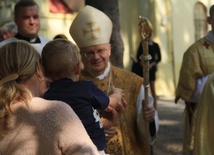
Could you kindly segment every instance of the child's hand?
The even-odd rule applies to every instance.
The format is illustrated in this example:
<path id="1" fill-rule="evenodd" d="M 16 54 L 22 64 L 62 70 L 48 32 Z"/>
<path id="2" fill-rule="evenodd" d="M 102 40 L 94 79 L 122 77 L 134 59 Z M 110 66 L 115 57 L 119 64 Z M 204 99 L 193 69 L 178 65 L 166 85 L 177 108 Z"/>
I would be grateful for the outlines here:
<path id="1" fill-rule="evenodd" d="M 106 129 L 117 124 L 118 118 L 118 113 L 114 108 L 110 107 L 108 107 L 108 110 L 103 111 L 101 116 L 101 120 L 103 124 L 103 128 Z"/>
<path id="2" fill-rule="evenodd" d="M 110 97 L 110 102 L 109 106 L 110 106 L 115 109 L 120 113 L 124 111 L 127 105 L 127 103 L 125 99 L 125 94 L 123 90 L 118 88 L 112 87 L 112 91 L 113 93 Z"/>

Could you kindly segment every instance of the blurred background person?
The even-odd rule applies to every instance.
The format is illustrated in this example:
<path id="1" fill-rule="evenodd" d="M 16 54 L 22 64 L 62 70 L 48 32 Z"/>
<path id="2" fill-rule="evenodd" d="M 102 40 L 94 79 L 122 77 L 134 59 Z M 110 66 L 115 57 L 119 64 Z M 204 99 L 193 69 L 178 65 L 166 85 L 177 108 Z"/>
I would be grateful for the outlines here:
<path id="1" fill-rule="evenodd" d="M 149 74 L 150 88 L 152 95 L 154 99 L 154 108 L 157 109 L 157 99 L 155 87 L 156 73 L 157 69 L 157 65 L 161 60 L 161 54 L 160 49 L 158 44 L 152 40 L 152 35 L 148 43 L 148 51 L 152 58 L 149 62 Z M 143 50 L 142 43 L 140 42 L 136 58 L 136 61 L 133 62 L 132 71 L 133 72 L 142 77 L 143 77 L 143 66 L 141 58 L 142 53 L 143 55 Z"/>
<path id="2" fill-rule="evenodd" d="M 16 35 L 17 31 L 17 27 L 15 23 L 14 22 L 10 22 L 5 24 L 0 28 L 0 41 L 2 41 L 10 38 Z"/>
<path id="3" fill-rule="evenodd" d="M 7 39 L 12 37 L 16 35 L 18 31 L 17 32 L 17 27 L 15 23 L 16 22 L 10 22 L 8 23 L 7 23 L 3 25 L 3 29 L 5 30 L 5 38 L 3 39 Z"/>
<path id="4" fill-rule="evenodd" d="M 1 26 L 0 28 L 0 42 L 4 40 L 3 34 L 4 36 L 4 30 Z"/>
<path id="5" fill-rule="evenodd" d="M 37 3 L 35 1 L 31 0 L 20 0 L 15 4 L 14 11 L 14 22 L 16 23 L 18 32 L 17 33 L 15 36 L 0 42 L 0 47 L 5 44 L 16 40 L 24 40 L 28 42 L 37 49 L 37 51 L 41 54 L 42 49 L 46 43 L 50 41 L 49 39 L 44 38 L 40 36 L 38 36 L 38 33 L 40 29 L 40 24 L 39 7 Z"/>
<path id="6" fill-rule="evenodd" d="M 188 47 L 183 56 L 182 64 L 180 69 L 179 80 L 177 86 L 176 91 L 175 104 L 181 99 L 185 102 L 184 117 L 184 124 L 183 151 L 185 155 L 193 154 L 194 150 L 194 139 L 196 112 L 198 108 L 198 104 L 202 91 L 207 80 L 209 75 L 214 72 L 214 32 L 214 5 L 212 5 L 209 10 L 209 16 L 207 16 L 207 21 L 211 26 L 212 30 L 210 30 L 207 34 L 196 41 Z M 200 133 L 195 133 L 198 134 Z"/>

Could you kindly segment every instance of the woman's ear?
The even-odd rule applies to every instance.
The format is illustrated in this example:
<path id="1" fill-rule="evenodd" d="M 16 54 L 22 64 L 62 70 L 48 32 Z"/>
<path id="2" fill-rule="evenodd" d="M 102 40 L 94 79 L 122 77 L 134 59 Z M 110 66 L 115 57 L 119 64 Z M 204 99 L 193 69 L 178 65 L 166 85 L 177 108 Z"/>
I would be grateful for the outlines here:
<path id="1" fill-rule="evenodd" d="M 37 61 L 36 71 L 37 73 L 38 78 L 42 81 L 46 80 L 45 79 L 44 72 L 44 70 L 40 62 L 41 61 Z"/>

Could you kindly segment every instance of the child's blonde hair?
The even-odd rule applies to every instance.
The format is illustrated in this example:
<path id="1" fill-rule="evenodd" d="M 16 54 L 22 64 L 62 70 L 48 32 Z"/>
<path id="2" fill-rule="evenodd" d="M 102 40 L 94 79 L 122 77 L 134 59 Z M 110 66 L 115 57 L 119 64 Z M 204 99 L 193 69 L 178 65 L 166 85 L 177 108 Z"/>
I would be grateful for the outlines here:
<path id="1" fill-rule="evenodd" d="M 70 41 L 65 39 L 59 39 L 51 41 L 50 42 L 46 44 L 42 51 L 42 62 L 44 67 L 45 73 L 45 74 L 53 80 L 66 77 L 73 78 L 71 79 L 76 80 L 76 76 L 77 76 L 75 72 L 76 67 L 80 62 L 80 57 L 78 49 L 76 45 Z"/>

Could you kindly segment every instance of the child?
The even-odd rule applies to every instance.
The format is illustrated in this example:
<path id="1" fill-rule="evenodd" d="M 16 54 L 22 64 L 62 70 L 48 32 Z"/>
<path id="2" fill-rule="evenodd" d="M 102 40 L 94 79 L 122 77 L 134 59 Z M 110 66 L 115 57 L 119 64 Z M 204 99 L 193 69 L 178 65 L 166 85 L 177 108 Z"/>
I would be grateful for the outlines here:
<path id="1" fill-rule="evenodd" d="M 95 109 L 99 109 L 101 112 L 104 110 L 115 114 L 115 110 L 120 112 L 124 109 L 126 102 L 123 94 L 121 89 L 115 88 L 113 90 L 113 94 L 109 97 L 94 85 L 92 81 L 78 81 L 81 70 L 81 66 L 80 57 L 77 47 L 73 43 L 68 40 L 61 39 L 51 41 L 43 48 L 42 55 L 42 60 L 45 70 L 46 76 L 50 78 L 52 82 L 49 89 L 47 91 L 44 96 L 45 99 L 56 100 L 60 100 L 65 102 L 69 104 L 73 109 L 79 117 L 87 131 L 90 137 L 101 153 L 105 154 L 104 151 L 106 144 L 105 136 L 102 124 L 100 121 L 99 112 Z"/>

